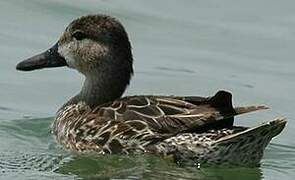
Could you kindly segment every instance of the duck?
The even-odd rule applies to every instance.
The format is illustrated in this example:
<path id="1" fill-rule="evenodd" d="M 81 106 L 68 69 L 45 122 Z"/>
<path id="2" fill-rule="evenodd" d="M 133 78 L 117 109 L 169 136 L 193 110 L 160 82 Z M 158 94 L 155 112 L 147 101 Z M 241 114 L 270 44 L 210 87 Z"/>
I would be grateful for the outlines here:
<path id="1" fill-rule="evenodd" d="M 65 103 L 57 112 L 52 127 L 52 132 L 57 142 L 70 151 L 83 154 L 92 153 L 97 155 L 112 154 L 128 155 L 151 154 L 170 159 L 179 163 L 200 164 L 216 166 L 220 165 L 239 166 L 255 166 L 259 165 L 266 147 L 273 138 L 282 132 L 287 122 L 285 118 L 278 118 L 253 127 L 234 126 L 234 120 L 235 116 L 259 110 L 269 109 L 263 105 L 257 105 L 238 107 L 233 107 L 231 93 L 222 89 L 212 96 L 200 96 L 144 95 L 122 96 L 128 86 L 133 75 L 133 58 L 131 46 L 128 35 L 124 27 L 116 18 L 101 14 L 83 16 L 74 20 L 68 25 L 56 44 L 46 51 L 18 63 L 16 69 L 22 71 L 31 71 L 39 69 L 67 66 L 80 72 L 86 78 L 80 92 Z"/>

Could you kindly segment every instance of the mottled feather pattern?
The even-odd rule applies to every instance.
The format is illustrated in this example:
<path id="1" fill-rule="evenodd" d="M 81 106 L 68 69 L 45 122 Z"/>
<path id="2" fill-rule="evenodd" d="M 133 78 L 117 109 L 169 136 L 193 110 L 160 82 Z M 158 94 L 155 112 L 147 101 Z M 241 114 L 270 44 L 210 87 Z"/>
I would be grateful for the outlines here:
<path id="1" fill-rule="evenodd" d="M 184 151 L 183 150 L 193 145 L 198 144 L 204 148 L 210 143 L 218 138 L 227 136 L 236 132 L 229 127 L 221 130 L 217 129 L 213 129 L 203 132 L 202 127 L 213 126 L 215 122 L 223 121 L 238 114 L 234 108 L 225 106 L 213 107 L 211 100 L 213 98 L 199 98 L 198 101 L 193 101 L 195 104 L 185 100 L 185 97 L 163 96 L 128 96 L 92 109 L 89 106 L 82 102 L 68 106 L 58 112 L 56 120 L 53 126 L 53 132 L 56 136 L 57 141 L 63 144 L 68 148 L 80 152 L 86 152 L 93 151 L 99 154 L 112 153 L 132 154 L 146 152 L 151 152 L 161 154 L 166 156 L 170 154 L 179 155 L 180 148 L 182 151 L 181 156 L 185 156 L 188 150 Z M 266 108 L 263 106 L 248 106 L 250 107 L 236 108 L 242 113 L 250 112 L 256 110 Z M 212 137 L 207 139 L 209 133 Z M 189 139 L 189 143 L 185 140 Z M 174 159 L 178 159 L 176 155 Z"/>
<path id="2" fill-rule="evenodd" d="M 234 127 L 230 129 L 226 128 L 216 130 L 212 130 L 202 133 L 183 133 L 165 140 L 154 147 L 157 152 L 167 156 L 172 155 L 175 160 L 180 163 L 191 164 L 191 165 L 195 164 L 218 165 L 225 165 L 232 166 L 236 165 L 241 166 L 257 166 L 262 158 L 265 148 L 272 138 L 280 133 L 283 129 L 286 122 L 284 118 L 278 118 L 272 121 L 251 128 L 241 127 Z"/>
<path id="3" fill-rule="evenodd" d="M 67 106 L 66 109 L 58 114 L 56 121 L 53 126 L 54 132 L 58 141 L 70 149 L 77 151 L 94 151 L 102 154 L 107 153 L 128 153 L 129 149 L 138 148 L 135 150 L 143 150 L 143 146 L 147 143 L 149 139 L 156 137 L 147 127 L 147 125 L 143 122 L 138 123 L 135 121 L 121 121 L 117 119 L 111 119 L 110 117 L 102 116 L 96 116 L 99 114 L 105 115 L 105 108 L 97 112 L 92 110 L 84 103 L 78 103 L 78 104 Z M 66 115 L 71 114 L 71 117 Z M 139 138 L 142 141 L 138 141 Z"/>

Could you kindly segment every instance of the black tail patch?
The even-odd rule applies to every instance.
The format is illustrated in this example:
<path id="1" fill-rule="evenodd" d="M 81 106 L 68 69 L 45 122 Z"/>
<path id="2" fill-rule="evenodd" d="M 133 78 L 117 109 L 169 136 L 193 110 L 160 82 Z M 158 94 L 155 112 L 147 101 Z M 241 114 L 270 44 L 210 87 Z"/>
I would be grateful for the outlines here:
<path id="1" fill-rule="evenodd" d="M 209 104 L 220 111 L 221 115 L 228 116 L 228 114 L 236 114 L 235 110 L 233 109 L 232 100 L 232 95 L 231 93 L 226 91 L 220 90 L 214 96 L 209 99 Z M 219 129 L 227 127 L 228 128 L 233 126 L 234 121 L 234 117 L 230 117 L 220 121 L 216 121 L 216 122 L 214 125 L 214 129 Z"/>
<path id="2" fill-rule="evenodd" d="M 213 97 L 211 97 L 209 101 L 212 106 L 212 107 L 219 108 L 229 108 L 233 110 L 232 99 L 232 94 L 229 92 L 221 90 L 222 91 L 218 91 Z"/>

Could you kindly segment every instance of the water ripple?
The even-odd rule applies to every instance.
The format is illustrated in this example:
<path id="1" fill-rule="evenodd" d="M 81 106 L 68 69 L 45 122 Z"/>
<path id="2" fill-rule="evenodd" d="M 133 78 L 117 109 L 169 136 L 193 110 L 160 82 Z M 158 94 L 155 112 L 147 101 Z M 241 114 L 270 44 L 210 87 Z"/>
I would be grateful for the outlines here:
<path id="1" fill-rule="evenodd" d="M 271 143 L 267 148 L 267 150 L 264 156 L 263 163 L 263 167 L 265 167 L 267 169 L 271 169 L 277 172 L 284 173 L 288 173 L 289 171 L 294 169 L 295 165 L 295 155 L 294 157 L 295 152 L 295 148 L 294 146 L 279 144 Z"/>

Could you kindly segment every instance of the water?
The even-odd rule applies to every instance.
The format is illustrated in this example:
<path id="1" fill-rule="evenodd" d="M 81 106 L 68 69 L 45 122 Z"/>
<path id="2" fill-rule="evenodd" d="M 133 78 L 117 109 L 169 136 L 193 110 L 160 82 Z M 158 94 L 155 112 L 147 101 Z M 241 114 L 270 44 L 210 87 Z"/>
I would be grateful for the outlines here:
<path id="1" fill-rule="evenodd" d="M 114 179 L 262 179 L 292 179 L 295 175 L 295 153 L 293 111 L 295 104 L 294 58 L 295 26 L 295 2 L 290 0 L 281 1 L 271 0 L 250 1 L 236 0 L 220 1 L 216 0 L 202 1 L 152 0 L 148 1 L 114 0 L 75 0 L 71 1 L 61 0 L 42 1 L 36 0 L 11 0 L 9 1 L 0 1 L 0 14 L 1 18 L 0 33 L 0 149 L 0 179 L 87 179 L 91 178 Z M 53 44 L 69 22 L 77 17 L 93 13 L 107 13 L 120 19 L 127 29 L 132 42 L 135 61 L 135 76 L 126 94 L 165 94 L 188 95 L 212 95 L 219 89 L 226 89 L 233 92 L 235 105 L 259 103 L 270 105 L 273 109 L 263 112 L 255 113 L 237 118 L 236 124 L 245 125 L 252 125 L 281 116 L 287 117 L 289 122 L 283 133 L 273 140 L 266 150 L 261 167 L 255 168 L 210 168 L 182 167 L 155 157 L 144 156 L 134 157 L 107 156 L 98 158 L 79 156 L 67 152 L 57 145 L 50 134 L 50 127 L 54 114 L 58 107 L 79 90 L 83 79 L 79 74 L 72 70 L 61 68 L 24 73 L 15 71 L 15 64 L 21 60 L 44 50 Z"/>

